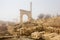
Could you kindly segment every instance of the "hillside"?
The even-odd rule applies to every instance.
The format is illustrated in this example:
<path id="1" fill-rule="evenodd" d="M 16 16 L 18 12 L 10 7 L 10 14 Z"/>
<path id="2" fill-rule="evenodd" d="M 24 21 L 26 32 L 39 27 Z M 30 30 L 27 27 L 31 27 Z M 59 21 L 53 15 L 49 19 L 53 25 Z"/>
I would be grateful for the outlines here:
<path id="1" fill-rule="evenodd" d="M 42 40 L 40 39 L 47 40 L 60 40 L 60 17 L 52 17 L 54 18 L 42 19 L 34 20 L 30 22 L 23 23 L 23 25 L 20 29 L 20 36 L 23 36 L 24 38 L 24 36 L 28 38 L 30 38 L 34 40 Z"/>

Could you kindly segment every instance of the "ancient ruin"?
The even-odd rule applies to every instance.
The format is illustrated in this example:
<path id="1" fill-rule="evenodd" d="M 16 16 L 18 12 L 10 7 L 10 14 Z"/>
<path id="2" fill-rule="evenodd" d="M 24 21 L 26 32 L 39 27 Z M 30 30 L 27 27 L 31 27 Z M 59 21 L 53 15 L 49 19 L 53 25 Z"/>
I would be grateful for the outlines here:
<path id="1" fill-rule="evenodd" d="M 27 15 L 28 17 L 28 19 L 29 23 L 32 19 L 32 1 L 30 4 L 30 11 L 25 10 L 21 9 L 20 10 L 20 22 L 22 25 L 23 21 L 23 15 Z"/>
<path id="2" fill-rule="evenodd" d="M 23 9 L 20 9 L 20 23 L 19 24 L 15 24 L 15 23 L 9 23 L 6 25 L 6 23 L 5 24 L 0 23 L 0 40 L 5 40 L 6 39 L 6 40 L 60 40 L 60 16 L 59 17 L 50 17 L 50 18 L 46 18 L 45 20 L 44 18 L 38 19 L 37 20 L 32 20 L 32 3 L 30 4 L 31 7 L 30 7 L 30 11 L 24 10 Z M 26 14 L 28 16 L 28 21 L 27 22 L 23 22 L 23 15 L 25 15 Z M 23 24 L 23 26 L 20 25 Z M 5 28 L 6 30 L 4 30 Z M 1 29 L 3 29 L 1 30 Z M 6 28 L 5 27 L 6 27 Z"/>
<path id="3" fill-rule="evenodd" d="M 32 17 L 31 11 L 21 10 L 20 11 L 20 22 L 22 25 L 23 21 L 23 16 L 25 13 L 28 17 L 28 21 L 31 21 Z"/>

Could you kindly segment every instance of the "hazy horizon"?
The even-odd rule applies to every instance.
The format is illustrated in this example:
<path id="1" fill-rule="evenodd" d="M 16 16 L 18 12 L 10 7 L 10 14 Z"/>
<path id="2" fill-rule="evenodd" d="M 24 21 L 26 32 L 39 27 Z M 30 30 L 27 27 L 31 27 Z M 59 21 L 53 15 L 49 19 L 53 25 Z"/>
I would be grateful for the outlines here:
<path id="1" fill-rule="evenodd" d="M 47 14 L 56 15 L 57 13 L 60 14 L 60 0 L 0 0 L 0 20 L 9 21 L 19 22 L 20 20 L 19 16 L 20 18 L 20 9 L 29 10 L 30 10 L 30 2 L 32 2 L 32 16 L 35 20 L 39 14 L 42 13 Z M 25 18 L 27 17 L 24 17 L 24 20 L 27 20 Z"/>

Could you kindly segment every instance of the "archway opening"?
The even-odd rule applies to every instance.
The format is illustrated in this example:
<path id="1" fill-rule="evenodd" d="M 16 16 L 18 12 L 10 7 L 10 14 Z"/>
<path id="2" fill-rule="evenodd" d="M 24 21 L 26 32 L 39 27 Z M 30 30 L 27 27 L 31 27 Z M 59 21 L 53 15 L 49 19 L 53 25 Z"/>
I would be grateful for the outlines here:
<path id="1" fill-rule="evenodd" d="M 27 22 L 28 20 L 28 16 L 24 14 L 23 17 L 23 22 Z"/>

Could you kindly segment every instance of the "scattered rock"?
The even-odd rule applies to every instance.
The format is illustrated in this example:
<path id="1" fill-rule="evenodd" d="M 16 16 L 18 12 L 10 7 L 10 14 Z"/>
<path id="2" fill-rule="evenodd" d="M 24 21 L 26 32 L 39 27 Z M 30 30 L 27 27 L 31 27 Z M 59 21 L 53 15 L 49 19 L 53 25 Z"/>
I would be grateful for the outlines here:
<path id="1" fill-rule="evenodd" d="M 58 35 L 59 34 L 53 33 L 47 33 L 43 35 L 42 38 L 46 40 L 51 40 L 51 38 L 52 38 Z"/>
<path id="2" fill-rule="evenodd" d="M 31 34 L 31 38 L 36 39 L 40 39 L 45 32 L 40 32 L 36 31 L 38 32 L 34 32 Z"/>
<path id="3" fill-rule="evenodd" d="M 53 40 L 60 40 L 60 35 L 58 35 L 52 38 L 50 39 Z"/>

